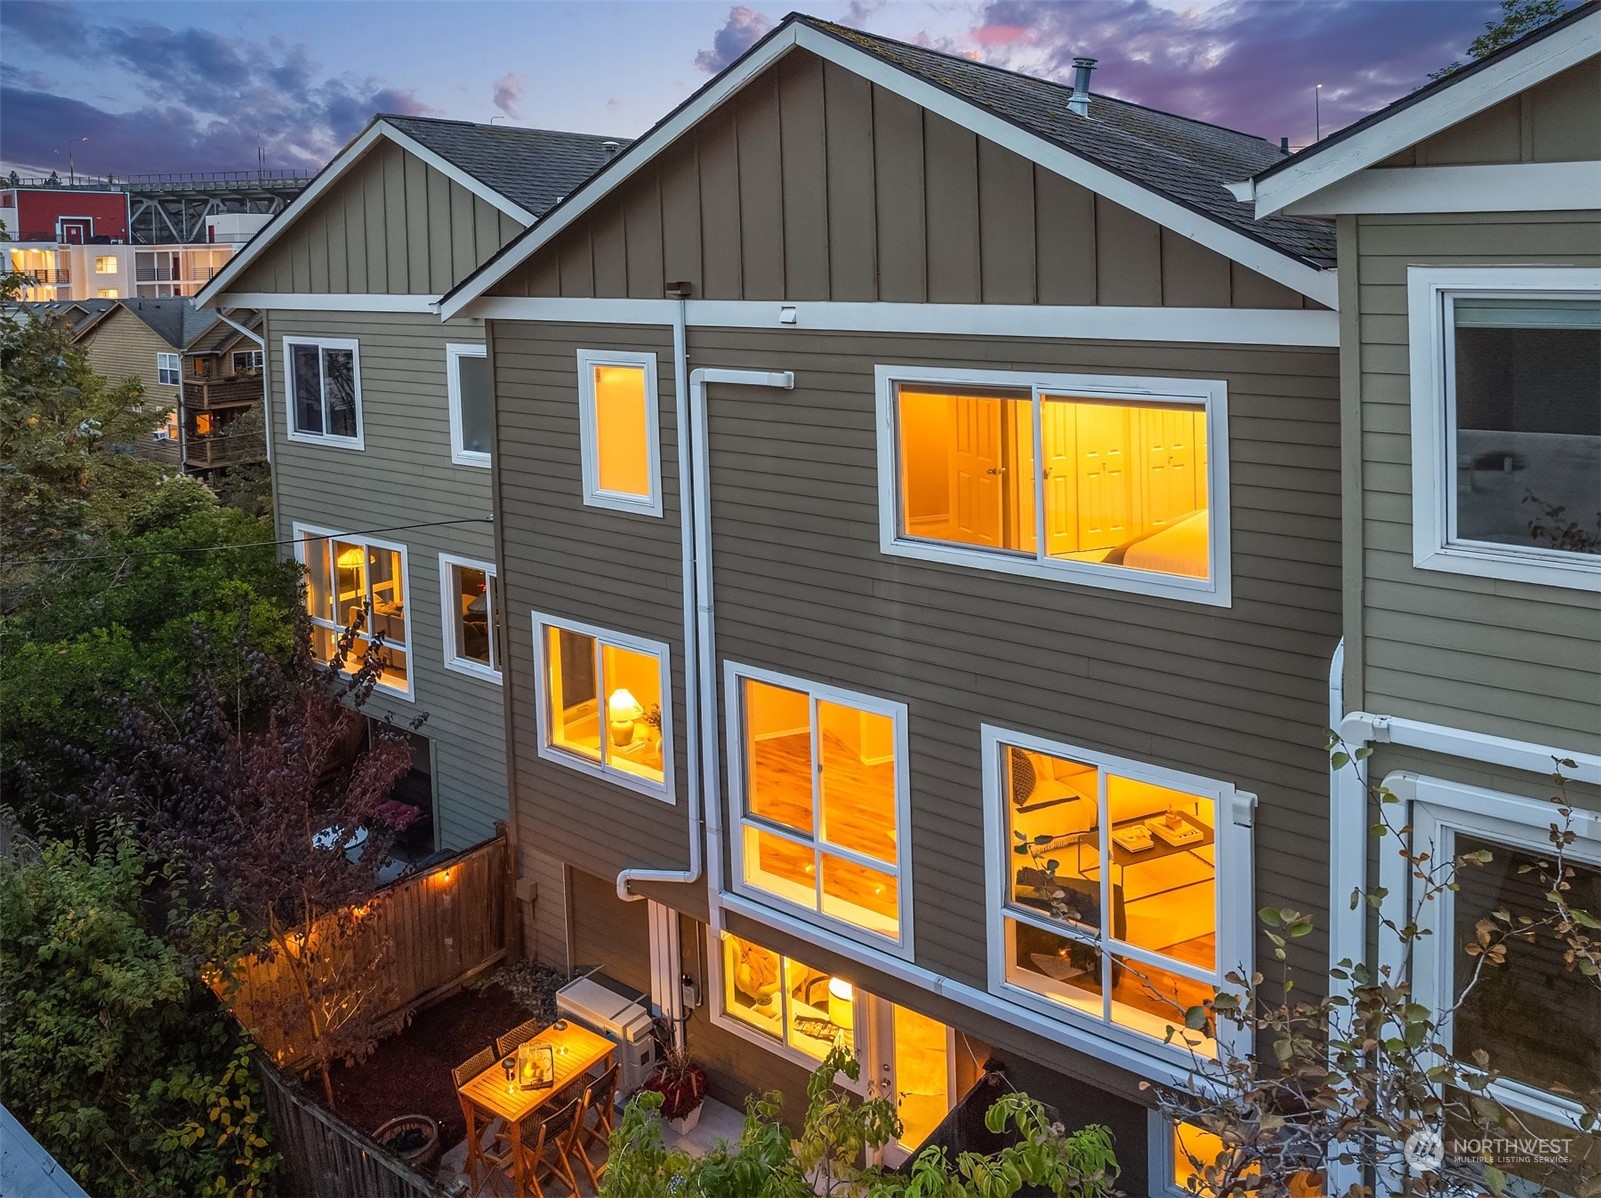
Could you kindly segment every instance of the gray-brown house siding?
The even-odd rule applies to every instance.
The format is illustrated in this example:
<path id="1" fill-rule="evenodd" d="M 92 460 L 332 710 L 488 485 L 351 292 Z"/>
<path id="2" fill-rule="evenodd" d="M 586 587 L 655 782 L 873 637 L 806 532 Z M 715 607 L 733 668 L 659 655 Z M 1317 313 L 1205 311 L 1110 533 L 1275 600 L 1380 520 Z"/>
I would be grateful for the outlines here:
<path id="1" fill-rule="evenodd" d="M 170 345 L 139 317 L 119 307 L 89 329 L 79 343 L 90 366 L 114 385 L 135 377 L 143 389 L 142 407 L 150 416 L 150 430 L 133 448 L 137 455 L 167 466 L 180 467 L 180 445 L 177 439 L 157 438 L 156 432 L 168 427 L 162 412 L 177 410 L 180 387 L 160 382 L 157 355 L 168 352 L 181 367 L 181 347 Z"/>

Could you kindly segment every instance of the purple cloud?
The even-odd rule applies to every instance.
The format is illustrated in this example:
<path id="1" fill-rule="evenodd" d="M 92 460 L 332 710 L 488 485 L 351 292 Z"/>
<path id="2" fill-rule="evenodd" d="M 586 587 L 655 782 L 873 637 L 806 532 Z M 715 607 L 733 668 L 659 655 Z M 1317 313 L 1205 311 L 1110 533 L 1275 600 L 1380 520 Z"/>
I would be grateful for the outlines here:
<path id="1" fill-rule="evenodd" d="M 83 101 L 54 94 L 42 76 L 8 67 L 0 78 L 0 139 L 7 163 L 47 171 L 58 167 L 59 150 L 69 138 L 90 137 L 78 157 L 80 168 L 96 175 L 254 167 L 258 134 L 273 166 L 318 169 L 379 111 L 419 115 L 433 111 L 407 90 L 393 89 L 377 80 L 346 75 L 323 78 L 303 46 L 272 39 L 262 44 L 195 28 L 172 29 L 152 23 L 93 25 L 71 4 L 22 1 L 6 4 L 6 35 L 55 55 L 93 64 L 111 63 L 147 73 L 152 63 L 161 63 L 161 87 L 151 92 L 151 104 L 118 114 Z"/>
<path id="2" fill-rule="evenodd" d="M 727 20 L 714 34 L 711 48 L 699 50 L 694 59 L 696 67 L 709 74 L 718 74 L 744 53 L 773 27 L 772 21 L 765 15 L 741 4 L 731 8 Z"/>
<path id="3" fill-rule="evenodd" d="M 514 72 L 509 72 L 494 82 L 492 89 L 492 100 L 495 106 L 513 120 L 519 119 L 520 115 L 517 107 L 523 96 L 526 82 L 522 76 Z"/>
<path id="4" fill-rule="evenodd" d="M 1494 0 L 1461 0 L 1454 4 L 1388 3 L 1360 0 L 1229 0 L 1212 8 L 1177 10 L 1138 0 L 990 0 L 970 36 L 983 61 L 1066 82 L 1071 80 L 1073 57 L 1085 54 L 1100 59 L 1091 90 L 1278 140 L 1286 134 L 1296 146 L 1311 142 L 1314 131 L 1314 88 L 1321 82 L 1321 130 L 1326 135 L 1426 83 L 1428 73 L 1462 56 L 1465 46 L 1499 10 Z"/>

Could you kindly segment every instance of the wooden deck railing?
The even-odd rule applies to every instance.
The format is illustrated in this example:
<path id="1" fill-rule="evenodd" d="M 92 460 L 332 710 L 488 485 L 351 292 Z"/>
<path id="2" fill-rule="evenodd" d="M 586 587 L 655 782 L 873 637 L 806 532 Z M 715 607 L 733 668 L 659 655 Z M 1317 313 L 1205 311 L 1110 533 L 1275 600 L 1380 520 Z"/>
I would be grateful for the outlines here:
<path id="1" fill-rule="evenodd" d="M 254 377 L 225 378 L 200 381 L 189 379 L 185 380 L 183 390 L 184 405 L 190 411 L 205 411 L 220 407 L 247 405 L 261 400 L 263 395 L 262 377 L 258 374 Z"/>

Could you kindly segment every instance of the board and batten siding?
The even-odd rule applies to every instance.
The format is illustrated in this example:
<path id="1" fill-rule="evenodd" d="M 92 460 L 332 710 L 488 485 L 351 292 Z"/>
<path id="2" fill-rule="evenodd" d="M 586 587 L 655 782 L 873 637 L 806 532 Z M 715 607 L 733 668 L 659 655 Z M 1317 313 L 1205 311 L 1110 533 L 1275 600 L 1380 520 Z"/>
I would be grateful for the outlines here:
<path id="1" fill-rule="evenodd" d="M 1272 308 L 1319 307 L 1290 289 L 1249 270 L 835 64 L 794 49 L 490 291 L 495 295 L 661 298 L 668 283 L 688 281 L 696 298 L 717 300 L 858 301 Z"/>
<path id="2" fill-rule="evenodd" d="M 153 433 L 166 424 L 160 413 L 178 408 L 180 400 L 179 387 L 159 382 L 157 355 L 161 353 L 180 354 L 180 349 L 168 344 L 148 325 L 126 309 L 118 308 L 87 334 L 79 344 L 91 368 L 114 386 L 135 377 L 143 389 L 141 407 L 151 415 L 151 428 L 133 448 L 138 456 L 166 465 L 180 466 L 180 444 L 179 440 L 157 439 Z"/>
<path id="3" fill-rule="evenodd" d="M 492 835 L 494 822 L 507 819 L 502 685 L 445 669 L 438 555 L 443 552 L 494 562 L 491 471 L 451 462 L 446 374 L 446 343 L 484 341 L 482 325 L 465 320 L 442 324 L 431 314 L 271 311 L 265 315 L 270 378 L 275 509 L 279 536 L 289 539 L 295 521 L 341 531 L 414 526 L 373 536 L 406 546 L 414 702 L 377 692 L 367 706 L 367 713 L 403 726 L 425 711 L 429 718 L 419 730 L 433 745 L 436 839 L 441 848 L 462 848 Z M 285 336 L 348 338 L 358 341 L 364 451 L 288 440 L 286 426 L 284 345 Z M 460 521 L 431 527 L 414 527 L 443 521 Z"/>
<path id="4" fill-rule="evenodd" d="M 441 295 L 479 267 L 523 228 L 523 224 L 387 139 L 380 139 L 354 167 L 306 210 L 291 228 L 230 286 L 236 292 L 292 294 L 313 293 Z"/>
<path id="5" fill-rule="evenodd" d="M 1348 453 L 1360 453 L 1360 486 L 1348 488 L 1345 509 L 1348 526 L 1360 535 L 1346 574 L 1361 590 L 1347 595 L 1347 706 L 1499 736 L 1601 753 L 1601 596 L 1575 590 L 1420 569 L 1413 565 L 1411 409 L 1407 285 L 1408 265 L 1601 266 L 1601 212 L 1341 216 L 1341 261 L 1355 273 L 1355 304 L 1344 305 L 1341 321 L 1347 361 L 1347 422 Z"/>
<path id="6" fill-rule="evenodd" d="M 1378 165 L 1385 167 L 1464 165 L 1500 163 L 1594 161 L 1601 158 L 1601 59 L 1589 59 L 1405 150 Z"/>
<path id="7" fill-rule="evenodd" d="M 612 878 L 624 867 L 680 869 L 688 865 L 682 596 L 676 425 L 670 329 L 663 327 L 549 325 L 493 321 L 490 346 L 497 398 L 496 510 L 504 553 L 502 577 L 508 649 L 507 698 L 517 733 L 509 764 L 521 842 L 587 873 Z M 531 613 L 535 611 L 668 644 L 670 656 L 676 804 L 641 794 L 539 756 Z M 585 505 L 582 498 L 577 353 L 578 349 L 629 349 L 657 354 L 663 512 L 661 518 Z"/>

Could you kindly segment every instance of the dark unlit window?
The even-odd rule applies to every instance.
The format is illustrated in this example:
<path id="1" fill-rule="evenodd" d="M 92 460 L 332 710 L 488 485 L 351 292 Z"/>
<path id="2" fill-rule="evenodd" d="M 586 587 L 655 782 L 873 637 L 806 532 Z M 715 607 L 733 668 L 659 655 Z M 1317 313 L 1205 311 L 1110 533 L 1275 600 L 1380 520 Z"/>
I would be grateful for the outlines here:
<path id="1" fill-rule="evenodd" d="M 449 389 L 453 461 L 461 465 L 488 466 L 491 461 L 493 426 L 493 394 L 488 359 L 482 345 L 453 345 L 448 347 Z"/>
<path id="2" fill-rule="evenodd" d="M 303 436 L 350 440 L 360 440 L 360 398 L 356 347 L 354 342 L 315 342 L 291 341 L 287 343 L 289 358 L 288 382 L 290 393 L 290 410 L 294 433 Z"/>

